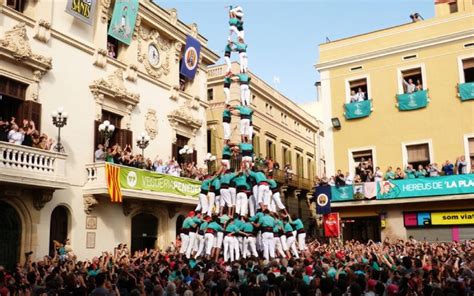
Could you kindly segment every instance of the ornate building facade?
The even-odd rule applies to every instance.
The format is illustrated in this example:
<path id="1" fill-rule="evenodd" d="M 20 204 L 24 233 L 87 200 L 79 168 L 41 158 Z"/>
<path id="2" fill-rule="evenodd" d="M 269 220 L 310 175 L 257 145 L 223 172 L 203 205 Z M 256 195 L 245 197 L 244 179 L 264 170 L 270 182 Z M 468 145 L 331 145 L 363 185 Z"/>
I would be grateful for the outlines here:
<path id="1" fill-rule="evenodd" d="M 140 1 L 130 46 L 108 37 L 107 32 L 115 2 L 111 0 L 92 1 L 96 6 L 89 25 L 65 12 L 65 2 L 45 1 L 2 1 L 0 6 L 0 86 L 2 117 L 5 122 L 12 118 L 34 120 L 39 131 L 55 138 L 58 132 L 49 114 L 61 106 L 69 113 L 68 124 L 60 130 L 64 152 L 52 152 L 0 141 L 0 211 L 2 218 L 0 225 L 0 264 L 10 264 L 24 258 L 24 252 L 34 251 L 33 256 L 40 257 L 51 252 L 53 239 L 60 240 L 70 238 L 75 253 L 80 257 L 92 256 L 103 250 L 112 250 L 120 241 L 136 247 L 157 246 L 164 248 L 175 240 L 176 223 L 182 213 L 192 208 L 196 202 L 193 197 L 131 189 L 122 190 L 124 203 L 111 203 L 108 194 L 104 162 L 94 162 L 94 151 L 101 139 L 96 127 L 104 120 L 108 120 L 117 126 L 110 143 L 130 144 L 138 154 L 133 138 L 145 131 L 150 137 L 150 143 L 145 152 L 147 157 L 167 160 L 178 156 L 183 144 L 193 147 L 196 162 L 201 164 L 206 153 L 206 114 L 207 66 L 216 62 L 219 57 L 207 48 L 207 40 L 199 34 L 197 24 L 187 25 L 178 20 L 176 9 L 166 10 L 149 1 Z M 179 69 L 187 34 L 193 37 L 201 44 L 200 61 L 194 81 L 185 81 L 180 77 Z"/>

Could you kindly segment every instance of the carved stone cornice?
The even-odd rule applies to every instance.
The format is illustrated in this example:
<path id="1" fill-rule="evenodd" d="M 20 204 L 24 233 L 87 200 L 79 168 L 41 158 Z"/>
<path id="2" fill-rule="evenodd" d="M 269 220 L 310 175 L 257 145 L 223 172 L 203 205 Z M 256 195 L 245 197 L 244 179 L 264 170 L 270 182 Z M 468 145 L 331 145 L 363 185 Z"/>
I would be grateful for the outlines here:
<path id="1" fill-rule="evenodd" d="M 202 120 L 193 116 L 191 108 L 189 101 L 174 110 L 168 115 L 168 119 L 172 127 L 176 127 L 177 125 L 181 125 L 186 128 L 191 130 L 192 133 L 195 134 L 195 132 L 201 128 L 202 124 Z"/>
<path id="2" fill-rule="evenodd" d="M 91 214 L 92 211 L 95 206 L 99 203 L 97 199 L 96 199 L 94 195 L 84 195 L 83 198 L 84 211 L 87 215 Z"/>
<path id="3" fill-rule="evenodd" d="M 93 64 L 98 67 L 101 68 L 105 68 L 105 67 L 107 64 L 107 49 L 97 48 L 94 53 L 93 60 L 94 60 Z"/>
<path id="4" fill-rule="evenodd" d="M 19 62 L 30 68 L 34 71 L 38 71 L 42 74 L 34 76 L 40 78 L 48 71 L 52 69 L 52 58 L 33 53 L 30 46 L 26 30 L 26 25 L 24 22 L 20 22 L 11 29 L 5 32 L 4 38 L 0 39 L 0 54 L 6 57 Z"/>
<path id="5" fill-rule="evenodd" d="M 163 74 L 167 76 L 170 72 L 170 53 L 172 45 L 168 40 L 160 36 L 160 34 L 157 30 L 153 29 L 148 32 L 141 26 L 138 30 L 138 45 L 137 58 L 139 62 L 143 64 L 148 74 L 155 79 L 159 79 Z M 148 46 L 151 44 L 155 45 L 159 52 L 159 58 L 160 60 L 158 66 L 152 66 L 149 62 L 147 57 L 148 51 Z"/>
<path id="6" fill-rule="evenodd" d="M 132 93 L 127 90 L 124 84 L 123 72 L 122 69 L 117 69 L 116 71 L 105 79 L 104 78 L 96 80 L 92 83 L 89 87 L 92 93 L 96 99 L 110 98 L 120 101 L 128 106 L 135 107 L 139 103 L 140 99 L 139 94 Z"/>
<path id="7" fill-rule="evenodd" d="M 167 207 L 160 203 L 150 201 L 138 200 L 128 200 L 128 199 L 123 201 L 122 205 L 123 213 L 125 216 L 134 215 L 138 213 L 158 214 L 162 214 L 167 208 Z"/>
<path id="8" fill-rule="evenodd" d="M 41 210 L 47 202 L 51 201 L 53 196 L 54 190 L 41 189 L 39 190 L 33 190 L 33 204 L 36 210 Z"/>

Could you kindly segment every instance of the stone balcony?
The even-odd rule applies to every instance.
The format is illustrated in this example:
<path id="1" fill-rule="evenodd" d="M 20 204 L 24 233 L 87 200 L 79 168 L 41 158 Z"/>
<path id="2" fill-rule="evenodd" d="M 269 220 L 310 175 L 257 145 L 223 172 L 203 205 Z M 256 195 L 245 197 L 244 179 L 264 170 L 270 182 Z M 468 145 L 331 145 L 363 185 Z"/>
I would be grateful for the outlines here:
<path id="1" fill-rule="evenodd" d="M 163 202 L 176 205 L 178 207 L 182 205 L 194 206 L 198 203 L 197 193 L 199 193 L 200 183 L 190 179 L 177 177 L 124 166 L 119 166 L 121 171 L 126 171 L 129 173 L 119 182 L 124 206 L 124 212 L 127 216 L 127 204 L 138 201 L 146 202 L 155 201 Z M 84 205 L 84 209 L 86 213 L 90 213 L 93 207 L 101 201 L 108 202 L 109 196 L 106 174 L 106 162 L 97 162 L 86 165 L 87 181 L 83 189 Z M 132 186 L 128 186 L 126 178 L 131 175 L 136 179 Z M 193 195 L 188 194 L 184 187 L 188 188 L 192 187 Z"/>
<path id="2" fill-rule="evenodd" d="M 66 154 L 38 149 L 26 146 L 17 145 L 5 142 L 0 142 L 0 183 L 10 184 L 14 186 L 42 188 L 47 189 L 64 189 L 67 187 L 66 172 Z"/>

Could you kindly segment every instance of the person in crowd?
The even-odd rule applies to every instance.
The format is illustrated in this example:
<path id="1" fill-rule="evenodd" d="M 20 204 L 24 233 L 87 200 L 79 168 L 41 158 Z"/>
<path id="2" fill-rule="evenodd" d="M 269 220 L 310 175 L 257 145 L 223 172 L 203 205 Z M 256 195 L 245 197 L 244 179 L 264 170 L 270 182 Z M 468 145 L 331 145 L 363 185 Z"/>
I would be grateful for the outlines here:
<path id="1" fill-rule="evenodd" d="M 358 98 L 359 98 L 355 90 L 351 90 L 350 99 L 350 103 L 353 103 L 358 102 Z"/>
<path id="2" fill-rule="evenodd" d="M 383 180 L 383 173 L 381 169 L 379 168 L 381 167 L 376 167 L 375 173 L 374 176 L 374 180 L 375 182 L 379 182 Z"/>
<path id="3" fill-rule="evenodd" d="M 103 144 L 98 144 L 97 149 L 94 153 L 95 162 L 96 161 L 105 161 L 105 153 Z"/>
<path id="4" fill-rule="evenodd" d="M 416 88 L 416 86 L 411 78 L 406 81 L 406 80 L 402 78 L 402 82 L 404 86 L 405 92 L 406 94 L 410 94 L 415 92 Z"/>
<path id="5" fill-rule="evenodd" d="M 442 167 L 442 172 L 443 170 L 444 175 L 448 176 L 449 175 L 453 175 L 454 173 L 454 165 L 448 160 L 446 160 Z"/>
<path id="6" fill-rule="evenodd" d="M 456 165 L 455 163 L 456 169 L 456 173 L 459 174 L 467 174 L 467 163 L 464 155 L 463 155 L 456 159 Z"/>
<path id="7" fill-rule="evenodd" d="M 406 178 L 411 179 L 412 179 L 416 178 L 416 170 L 414 169 L 412 164 L 408 164 L 406 167 L 405 172 L 404 170 Z"/>
<path id="8" fill-rule="evenodd" d="M 21 145 L 24 139 L 24 132 L 21 131 L 17 124 L 15 124 L 15 123 L 11 125 L 11 129 L 8 134 L 8 140 L 9 142 L 17 145 Z"/>
<path id="9" fill-rule="evenodd" d="M 33 141 L 32 134 L 36 132 L 36 129 L 34 121 L 25 119 L 23 121 L 23 125 L 21 129 L 21 131 L 24 135 L 24 139 L 23 140 L 22 145 L 32 147 L 33 145 Z"/>
<path id="10" fill-rule="evenodd" d="M 387 180 L 394 180 L 395 178 L 395 173 L 394 173 L 392 168 L 393 167 L 389 166 L 385 174 L 384 179 Z"/>
<path id="11" fill-rule="evenodd" d="M 352 185 L 354 180 L 353 179 L 353 178 L 348 171 L 347 173 L 346 171 L 345 178 L 345 185 Z"/>
<path id="12" fill-rule="evenodd" d="M 400 167 L 397 167 L 395 175 L 395 178 L 396 180 L 405 179 L 405 175 L 403 171 L 402 171 Z"/>
<path id="13" fill-rule="evenodd" d="M 420 80 L 418 79 L 417 78 L 416 84 L 415 91 L 421 91 L 423 90 L 423 86 Z"/>
<path id="14" fill-rule="evenodd" d="M 335 185 L 338 186 L 342 186 L 346 185 L 345 178 L 345 177 L 341 170 L 338 170 L 336 176 L 335 181 Z"/>
<path id="15" fill-rule="evenodd" d="M 423 178 L 427 177 L 427 172 L 425 168 L 421 165 L 422 164 L 418 165 L 418 168 L 415 173 L 415 177 L 418 178 Z"/>
<path id="16" fill-rule="evenodd" d="M 358 184 L 362 183 L 362 179 L 360 175 L 358 174 L 356 174 L 354 178 L 353 184 L 354 182 L 354 184 Z"/>
<path id="17" fill-rule="evenodd" d="M 10 125 L 8 121 L 4 121 L 2 117 L 0 117 L 0 141 L 8 142 L 8 134 L 10 129 Z"/>
<path id="18" fill-rule="evenodd" d="M 437 163 L 433 163 L 431 164 L 430 164 L 427 171 L 428 171 L 430 177 L 435 177 L 439 176 L 440 171 L 439 170 L 438 165 Z"/>
<path id="19" fill-rule="evenodd" d="M 367 99 L 366 97 L 366 93 L 362 90 L 363 89 L 359 87 L 357 93 L 357 101 L 360 102 L 361 102 Z"/>

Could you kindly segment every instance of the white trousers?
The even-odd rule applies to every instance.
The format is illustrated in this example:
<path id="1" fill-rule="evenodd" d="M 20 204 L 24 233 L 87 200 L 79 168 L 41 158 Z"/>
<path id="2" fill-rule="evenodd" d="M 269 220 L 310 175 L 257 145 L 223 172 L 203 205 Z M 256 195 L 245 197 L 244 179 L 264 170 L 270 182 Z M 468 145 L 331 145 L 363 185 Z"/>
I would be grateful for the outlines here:
<path id="1" fill-rule="evenodd" d="M 224 140 L 230 140 L 231 136 L 231 130 L 230 123 L 224 122 L 223 123 L 223 128 L 224 136 Z"/>
<path id="2" fill-rule="evenodd" d="M 224 56 L 224 59 L 227 66 L 226 70 L 226 74 L 227 73 L 231 71 L 231 62 L 230 57 Z"/>
<path id="3" fill-rule="evenodd" d="M 224 87 L 225 103 L 227 105 L 229 105 L 231 98 L 230 92 L 230 88 Z"/>
<path id="4" fill-rule="evenodd" d="M 244 192 L 238 192 L 236 196 L 236 213 L 242 216 L 243 216 L 247 215 L 248 211 L 248 203 L 247 194 Z"/>
<path id="5" fill-rule="evenodd" d="M 296 244 L 296 240 L 295 236 L 289 236 L 291 237 L 287 237 L 286 240 L 287 249 L 291 250 L 292 253 L 295 258 L 299 258 L 298 249 L 297 251 Z"/>
<path id="6" fill-rule="evenodd" d="M 221 196 L 220 207 L 220 208 L 224 208 L 227 204 L 227 207 L 231 207 L 232 205 L 231 194 L 229 189 L 228 188 L 226 189 L 220 189 Z"/>
<path id="7" fill-rule="evenodd" d="M 240 33 L 236 26 L 232 25 L 230 26 L 229 27 L 229 35 L 228 40 L 231 41 L 232 41 L 232 35 L 234 34 L 238 36 L 239 37 L 240 37 Z"/>
<path id="8" fill-rule="evenodd" d="M 281 199 L 280 192 L 277 192 L 272 194 L 272 200 L 273 200 L 275 204 L 279 211 L 280 210 L 285 209 L 285 205 L 282 203 Z"/>
<path id="9" fill-rule="evenodd" d="M 246 106 L 250 105 L 250 92 L 249 85 L 247 84 L 241 84 L 240 87 L 240 92 L 241 104 L 245 106 Z"/>
<path id="10" fill-rule="evenodd" d="M 250 216 L 255 216 L 256 210 L 256 198 L 255 200 L 256 195 L 254 194 L 250 196 L 248 203 L 248 207 Z"/>
<path id="11" fill-rule="evenodd" d="M 262 234 L 262 241 L 264 253 L 264 257 L 267 261 L 268 260 L 275 257 L 275 247 L 274 236 L 272 232 L 265 232 L 263 233 Z"/>
<path id="12" fill-rule="evenodd" d="M 285 246 L 283 245 L 284 241 L 281 238 L 283 237 L 274 237 L 275 243 L 275 248 L 279 255 L 283 258 L 287 257 L 286 256 L 285 251 Z"/>
<path id="13" fill-rule="evenodd" d="M 246 52 L 241 52 L 239 53 L 240 63 L 240 72 L 242 73 L 247 72 L 248 64 L 248 57 Z"/>
<path id="14" fill-rule="evenodd" d="M 186 251 L 186 256 L 188 259 L 191 258 L 191 253 L 193 249 L 195 240 L 197 235 L 196 234 L 195 232 L 190 232 L 189 235 L 189 242 Z"/>
<path id="15" fill-rule="evenodd" d="M 204 236 L 204 235 L 197 234 L 196 241 L 198 246 L 197 248 L 195 257 L 197 258 L 204 252 L 206 243 Z"/>
<path id="16" fill-rule="evenodd" d="M 231 263 L 232 262 L 236 259 L 236 255 L 239 251 L 238 242 L 236 238 L 232 236 L 227 235 L 224 239 L 224 261 L 226 262 L 230 259 Z"/>
<path id="17" fill-rule="evenodd" d="M 205 253 L 208 257 L 209 256 L 211 255 L 211 251 L 214 246 L 215 236 L 211 233 L 207 233 L 204 235 L 205 241 L 205 245 L 206 245 L 205 249 Z"/>
<path id="18" fill-rule="evenodd" d="M 207 213 L 208 211 L 209 204 L 208 203 L 208 199 L 207 195 L 200 193 L 199 196 L 199 201 L 197 206 L 195 210 L 197 213 L 197 211 L 201 211 L 203 213 Z"/>
<path id="19" fill-rule="evenodd" d="M 212 213 L 215 201 L 215 193 L 213 192 L 208 192 L 208 206 L 207 211 L 206 211 L 208 216 L 212 216 Z"/>
<path id="20" fill-rule="evenodd" d="M 231 195 L 231 200 L 232 206 L 235 206 L 236 204 L 236 188 L 234 187 L 229 187 L 229 191 Z M 229 163 L 229 167 L 230 169 L 230 165 Z"/>
<path id="21" fill-rule="evenodd" d="M 241 119 L 240 122 L 240 129 L 241 135 L 248 135 L 248 131 L 250 124 L 250 120 L 248 119 Z"/>
<path id="22" fill-rule="evenodd" d="M 299 234 L 298 234 L 297 238 L 298 240 L 299 250 L 303 252 L 305 249 L 305 245 L 306 233 L 301 233 Z"/>
<path id="23" fill-rule="evenodd" d="M 186 251 L 189 244 L 189 235 L 182 233 L 180 234 L 181 242 L 181 247 L 179 251 L 180 254 L 184 254 Z"/>
<path id="24" fill-rule="evenodd" d="M 249 138 L 249 142 L 252 142 L 253 134 L 253 125 L 249 125 L 247 137 Z"/>
<path id="25" fill-rule="evenodd" d="M 258 194 L 257 203 L 262 203 L 266 206 L 268 207 L 270 203 L 271 192 L 268 185 L 258 185 Z"/>
<path id="26" fill-rule="evenodd" d="M 214 241 L 214 247 L 217 248 L 221 249 L 222 248 L 223 240 L 224 237 L 223 232 L 217 232 L 217 235 Z"/>
<path id="27" fill-rule="evenodd" d="M 244 239 L 243 254 L 243 258 L 246 258 L 251 255 L 255 257 L 258 257 L 258 254 L 256 248 L 256 238 L 254 237 L 245 237 Z"/>
<path id="28" fill-rule="evenodd" d="M 221 164 L 222 162 L 222 165 L 226 167 L 228 170 L 230 167 L 230 160 L 228 159 L 222 159 Z"/>

